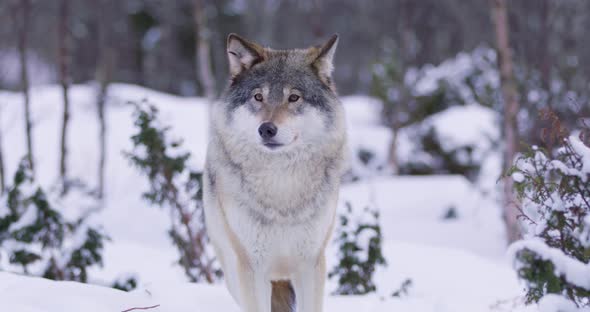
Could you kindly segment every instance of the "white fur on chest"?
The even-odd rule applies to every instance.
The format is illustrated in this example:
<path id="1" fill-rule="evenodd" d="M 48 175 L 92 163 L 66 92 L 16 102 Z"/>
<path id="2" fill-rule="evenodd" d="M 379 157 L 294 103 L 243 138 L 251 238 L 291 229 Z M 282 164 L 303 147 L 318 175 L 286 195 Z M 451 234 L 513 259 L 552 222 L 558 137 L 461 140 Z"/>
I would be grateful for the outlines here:
<path id="1" fill-rule="evenodd" d="M 311 165 L 296 167 L 282 166 L 270 164 L 266 167 L 250 171 L 241 175 L 238 184 L 234 184 L 235 190 L 241 192 L 236 195 L 236 199 L 254 214 L 268 222 L 288 223 L 292 224 L 302 222 L 313 217 L 322 210 L 326 209 L 325 204 L 328 198 L 336 189 L 337 181 L 327 181 L 324 174 L 324 170 L 318 165 L 316 169 Z"/>
<path id="2" fill-rule="evenodd" d="M 290 274 L 297 271 L 298 266 L 315 261 L 321 251 L 324 239 L 328 233 L 331 217 L 327 209 L 319 217 L 302 224 L 290 225 L 282 225 L 274 224 L 262 225 L 245 211 L 235 211 L 229 219 L 230 225 L 236 232 L 243 244 L 253 265 L 259 268 L 273 280 L 290 278 Z"/>
<path id="3" fill-rule="evenodd" d="M 298 266 L 314 261 L 318 256 L 328 235 L 334 216 L 337 198 L 338 180 L 326 181 L 323 170 L 311 170 L 317 168 L 300 168 L 291 171 L 287 168 L 275 168 L 269 165 L 265 170 L 251 171 L 249 176 L 244 177 L 228 168 L 223 168 L 217 171 L 221 185 L 224 207 L 228 223 L 244 246 L 253 265 L 263 270 L 272 279 L 289 279 L 289 274 L 297 270 Z"/>

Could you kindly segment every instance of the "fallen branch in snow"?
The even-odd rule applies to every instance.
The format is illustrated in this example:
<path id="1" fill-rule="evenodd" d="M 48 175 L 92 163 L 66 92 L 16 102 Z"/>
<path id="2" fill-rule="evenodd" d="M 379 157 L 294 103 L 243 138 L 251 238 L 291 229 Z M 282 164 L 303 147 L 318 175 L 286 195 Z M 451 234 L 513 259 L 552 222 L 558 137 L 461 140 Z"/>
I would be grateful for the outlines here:
<path id="1" fill-rule="evenodd" d="M 157 305 L 146 307 L 135 307 L 121 311 L 122 312 L 127 312 L 135 310 L 146 310 L 156 308 L 160 306 L 160 304 L 157 304 Z"/>

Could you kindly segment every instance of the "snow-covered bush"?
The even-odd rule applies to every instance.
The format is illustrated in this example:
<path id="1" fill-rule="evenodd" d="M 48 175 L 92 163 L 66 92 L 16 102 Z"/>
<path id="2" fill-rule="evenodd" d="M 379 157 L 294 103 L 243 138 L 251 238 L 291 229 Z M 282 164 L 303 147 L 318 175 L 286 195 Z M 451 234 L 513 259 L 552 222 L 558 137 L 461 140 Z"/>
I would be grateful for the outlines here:
<path id="1" fill-rule="evenodd" d="M 338 254 L 339 262 L 329 273 L 329 278 L 338 278 L 338 287 L 334 292 L 335 294 L 346 295 L 356 295 L 369 293 L 375 291 L 376 287 L 373 281 L 373 275 L 378 265 L 387 265 L 383 256 L 381 246 L 382 238 L 378 211 L 367 208 L 360 212 L 354 211 L 350 203 L 346 203 L 347 212 L 339 216 L 340 223 L 335 232 L 336 242 L 339 246 L 339 250 Z"/>
<path id="2" fill-rule="evenodd" d="M 132 274 L 126 274 L 116 278 L 114 282 L 112 283 L 111 287 L 117 289 L 125 291 L 130 291 L 136 289 L 138 285 L 138 277 Z"/>
<path id="3" fill-rule="evenodd" d="M 477 104 L 490 107 L 495 103 L 494 98 L 499 92 L 499 76 L 496 68 L 496 55 L 494 49 L 478 48 L 470 53 L 461 52 L 454 58 L 448 60 L 436 66 L 428 65 L 421 68 L 410 68 L 404 69 L 393 53 L 382 62 L 375 65 L 373 72 L 373 94 L 383 102 L 384 108 L 384 115 L 389 123 L 394 118 L 401 126 L 421 121 L 431 115 L 453 106 Z"/>
<path id="4" fill-rule="evenodd" d="M 88 214 L 79 214 L 73 218 L 69 218 L 60 212 L 64 210 L 59 204 L 59 200 L 53 198 L 44 192 L 42 188 L 35 184 L 28 161 L 22 160 L 15 174 L 13 184 L 0 200 L 0 268 L 56 280 L 70 280 L 84 282 L 88 280 L 88 268 L 95 265 L 102 265 L 102 257 L 103 245 L 106 235 L 98 228 L 90 226 L 88 219 Z"/>
<path id="5" fill-rule="evenodd" d="M 419 124 L 401 129 L 399 136 L 399 146 L 398 150 L 399 170 L 400 174 L 460 174 L 466 176 L 471 182 L 479 182 L 482 171 L 492 171 L 499 172 L 499 168 L 489 168 L 500 163 L 500 157 L 498 145 L 499 141 L 498 118 L 497 114 L 489 108 L 478 105 L 468 105 L 466 106 L 455 106 L 429 117 Z M 495 185 L 496 176 L 491 179 Z"/>
<path id="6" fill-rule="evenodd" d="M 170 140 L 168 133 L 169 127 L 161 126 L 157 119 L 158 113 L 157 108 L 144 102 L 136 104 L 135 121 L 138 132 L 131 137 L 134 147 L 133 151 L 126 153 L 131 163 L 148 177 L 150 189 L 143 193 L 143 197 L 152 204 L 170 210 L 172 225 L 168 233 L 180 254 L 179 263 L 183 268 L 188 278 L 194 282 L 205 281 L 211 283 L 220 277 L 221 273 L 219 265 L 216 261 L 205 230 L 201 185 L 202 173 L 189 169 L 188 164 L 190 153 L 182 150 L 182 140 Z"/>
<path id="7" fill-rule="evenodd" d="M 394 56 L 375 66 L 373 82 L 373 94 L 382 101 L 385 122 L 393 130 L 395 169 L 401 174 L 462 174 L 474 182 L 478 180 L 479 172 L 487 157 L 492 154 L 499 139 L 497 114 L 491 109 L 495 98 L 499 93 L 499 78 L 496 66 L 496 55 L 492 49 L 479 48 L 469 53 L 460 53 L 455 57 L 436 66 L 428 65 L 419 69 L 413 68 L 403 69 Z"/>
<path id="8" fill-rule="evenodd" d="M 440 110 L 456 105 L 464 105 L 477 104 L 490 107 L 496 102 L 494 98 L 498 92 L 499 84 L 499 77 L 496 64 L 496 52 L 492 49 L 482 47 L 476 49 L 469 53 L 461 52 L 454 58 L 445 61 L 437 66 L 427 65 L 419 69 L 409 69 L 404 78 L 406 84 L 412 86 L 412 92 L 415 97 L 427 97 L 439 99 Z"/>
<path id="9" fill-rule="evenodd" d="M 510 173 L 515 182 L 515 187 L 522 206 L 522 217 L 524 218 L 525 238 L 515 243 L 511 247 L 519 277 L 525 281 L 527 286 L 527 299 L 528 303 L 541 301 L 544 311 L 575 311 L 566 307 L 579 307 L 590 306 L 590 148 L 584 144 L 579 136 L 572 135 L 568 137 L 561 136 L 562 147 L 557 149 L 554 157 L 549 156 L 547 152 L 535 147 L 517 159 Z"/>
<path id="10" fill-rule="evenodd" d="M 431 116 L 417 126 L 405 130 L 403 135 L 407 135 L 414 144 L 412 153 L 421 157 L 413 157 L 405 154 L 401 163 L 401 171 L 410 174 L 462 174 L 474 182 L 483 163 L 497 148 L 499 137 L 497 114 L 490 109 L 479 105 L 470 105 L 468 106 L 456 106 Z"/>

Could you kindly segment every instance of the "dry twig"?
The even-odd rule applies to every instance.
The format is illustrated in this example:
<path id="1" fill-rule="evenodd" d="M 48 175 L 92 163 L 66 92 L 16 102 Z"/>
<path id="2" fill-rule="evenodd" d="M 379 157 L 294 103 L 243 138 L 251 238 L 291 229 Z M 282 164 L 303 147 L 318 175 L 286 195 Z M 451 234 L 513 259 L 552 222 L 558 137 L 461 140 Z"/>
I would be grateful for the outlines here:
<path id="1" fill-rule="evenodd" d="M 146 310 L 156 308 L 160 306 L 160 304 L 157 304 L 157 305 L 145 307 L 135 307 L 131 308 L 121 311 L 122 312 L 127 312 L 135 310 Z"/>

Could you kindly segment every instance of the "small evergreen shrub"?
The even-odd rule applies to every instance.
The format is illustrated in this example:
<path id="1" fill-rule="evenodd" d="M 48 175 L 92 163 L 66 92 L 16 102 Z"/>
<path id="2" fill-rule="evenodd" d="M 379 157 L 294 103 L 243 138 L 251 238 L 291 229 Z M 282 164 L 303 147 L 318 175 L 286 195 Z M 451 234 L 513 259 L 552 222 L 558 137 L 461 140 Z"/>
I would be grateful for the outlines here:
<path id="1" fill-rule="evenodd" d="M 338 287 L 333 294 L 346 295 L 360 295 L 376 291 L 376 286 L 373 281 L 373 275 L 378 265 L 386 266 L 386 261 L 382 254 L 381 244 L 382 240 L 381 229 L 379 223 L 379 214 L 376 210 L 372 210 L 367 207 L 360 214 L 354 213 L 350 203 L 346 203 L 346 213 L 339 216 L 340 223 L 336 230 L 335 236 L 335 240 L 339 247 L 338 257 L 339 259 L 338 265 L 333 268 L 329 273 L 329 278 L 337 278 L 338 282 Z"/>
<path id="2" fill-rule="evenodd" d="M 452 149 L 446 149 L 441 142 L 441 138 L 437 135 L 435 126 L 426 125 L 414 133 L 416 137 L 418 153 L 421 153 L 427 157 L 408 158 L 400 164 L 400 174 L 417 175 L 448 174 L 459 174 L 464 176 L 471 181 L 475 181 L 479 173 L 481 165 L 481 160 L 476 157 L 474 151 L 479 146 L 469 145 L 458 146 Z"/>
<path id="3" fill-rule="evenodd" d="M 83 282 L 88 282 L 88 268 L 95 265 L 102 265 L 102 253 L 106 236 L 101 229 L 91 226 L 88 221 L 88 214 L 73 219 L 65 217 L 61 212 L 56 200 L 51 199 L 42 188 L 36 185 L 28 161 L 23 158 L 14 177 L 13 184 L 0 200 L 0 268 L 30 275 L 39 276 L 55 280 L 67 280 Z"/>
<path id="4" fill-rule="evenodd" d="M 560 301 L 579 307 L 586 307 L 590 304 L 590 148 L 576 135 L 566 137 L 563 130 L 558 127 L 553 133 L 560 138 L 561 145 L 553 156 L 540 148 L 534 147 L 517 159 L 513 168 L 509 173 L 515 182 L 516 191 L 521 204 L 525 230 L 525 238 L 521 241 L 514 243 L 511 247 L 519 277 L 526 282 L 527 288 L 526 298 L 528 303 L 543 301 L 542 305 L 559 297 Z M 556 308 L 547 308 L 547 311 L 561 311 Z"/>
<path id="5" fill-rule="evenodd" d="M 202 173 L 189 168 L 190 153 L 182 150 L 182 141 L 169 139 L 169 128 L 158 124 L 158 109 L 145 102 L 135 104 L 135 122 L 138 132 L 131 137 L 134 149 L 126 154 L 131 163 L 139 169 L 148 179 L 150 187 L 143 195 L 146 200 L 156 206 L 169 210 L 172 222 L 169 234 L 180 255 L 178 262 L 183 268 L 187 277 L 193 282 L 205 281 L 210 283 L 218 279 L 221 275 L 220 267 L 216 261 L 205 230 L 201 185 Z"/>
<path id="6" fill-rule="evenodd" d="M 115 279 L 111 286 L 113 288 L 125 291 L 130 291 L 136 289 L 138 285 L 138 279 L 136 276 L 132 275 L 124 275 Z"/>

